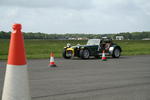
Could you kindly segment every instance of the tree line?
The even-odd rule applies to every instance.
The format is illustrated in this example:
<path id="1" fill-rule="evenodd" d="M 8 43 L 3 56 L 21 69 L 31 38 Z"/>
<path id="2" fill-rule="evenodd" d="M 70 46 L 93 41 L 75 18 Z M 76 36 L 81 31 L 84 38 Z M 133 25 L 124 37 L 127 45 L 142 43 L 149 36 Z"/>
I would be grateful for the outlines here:
<path id="1" fill-rule="evenodd" d="M 29 32 L 23 32 L 25 40 L 26 39 L 61 39 L 63 40 L 73 38 L 80 38 L 87 39 L 98 38 L 105 37 L 109 37 L 113 39 L 115 39 L 117 35 L 118 36 L 123 36 L 125 40 L 140 40 L 144 38 L 150 38 L 150 32 L 126 32 L 110 34 L 88 34 L 80 33 L 68 34 L 70 33 L 62 34 L 50 34 L 38 32 L 37 33 Z M 10 37 L 11 32 L 8 32 L 0 31 L 0 39 L 9 39 Z"/>

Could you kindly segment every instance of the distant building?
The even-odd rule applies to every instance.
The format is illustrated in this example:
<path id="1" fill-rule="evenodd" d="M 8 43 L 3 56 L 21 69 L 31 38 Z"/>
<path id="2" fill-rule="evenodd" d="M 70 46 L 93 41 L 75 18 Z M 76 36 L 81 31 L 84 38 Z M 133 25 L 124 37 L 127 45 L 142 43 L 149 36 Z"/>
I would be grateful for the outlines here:
<path id="1" fill-rule="evenodd" d="M 88 40 L 88 38 L 68 38 L 68 40 Z"/>
<path id="2" fill-rule="evenodd" d="M 68 38 L 68 40 L 77 40 L 77 38 Z"/>
<path id="3" fill-rule="evenodd" d="M 77 38 L 77 40 L 88 40 L 88 38 Z"/>
<path id="4" fill-rule="evenodd" d="M 144 38 L 141 40 L 150 40 L 150 38 Z"/>
<path id="5" fill-rule="evenodd" d="M 116 36 L 116 40 L 124 40 L 124 36 Z"/>

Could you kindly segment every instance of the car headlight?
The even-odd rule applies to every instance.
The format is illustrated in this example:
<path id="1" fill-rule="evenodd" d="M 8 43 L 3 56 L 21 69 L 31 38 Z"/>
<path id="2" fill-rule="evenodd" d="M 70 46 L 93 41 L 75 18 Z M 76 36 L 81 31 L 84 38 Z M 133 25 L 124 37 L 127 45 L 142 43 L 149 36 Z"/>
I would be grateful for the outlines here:
<path id="1" fill-rule="evenodd" d="M 80 46 L 79 42 L 77 45 L 78 46 Z"/>
<path id="2" fill-rule="evenodd" d="M 79 49 L 80 48 L 80 44 L 77 44 L 77 48 Z"/>
<path id="3" fill-rule="evenodd" d="M 67 43 L 67 47 L 71 47 L 71 44 L 69 43 Z"/>

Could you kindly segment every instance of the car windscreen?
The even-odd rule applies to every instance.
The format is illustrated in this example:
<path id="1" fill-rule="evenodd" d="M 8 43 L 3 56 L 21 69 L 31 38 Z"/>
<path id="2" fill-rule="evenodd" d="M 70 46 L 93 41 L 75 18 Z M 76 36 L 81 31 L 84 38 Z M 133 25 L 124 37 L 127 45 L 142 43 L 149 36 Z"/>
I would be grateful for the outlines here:
<path id="1" fill-rule="evenodd" d="M 87 45 L 99 45 L 100 43 L 100 39 L 90 39 L 89 41 L 88 39 Z"/>

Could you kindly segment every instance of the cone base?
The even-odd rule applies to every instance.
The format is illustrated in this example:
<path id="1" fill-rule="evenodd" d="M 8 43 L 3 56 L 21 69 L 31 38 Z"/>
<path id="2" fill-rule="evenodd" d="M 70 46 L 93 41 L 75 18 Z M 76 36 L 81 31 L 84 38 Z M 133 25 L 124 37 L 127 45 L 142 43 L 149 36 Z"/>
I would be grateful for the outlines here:
<path id="1" fill-rule="evenodd" d="M 57 67 L 54 63 L 53 65 L 49 65 L 49 67 Z"/>
<path id="2" fill-rule="evenodd" d="M 108 59 L 106 57 L 102 57 L 102 61 L 106 61 Z"/>
<path id="3" fill-rule="evenodd" d="M 102 59 L 102 61 L 107 61 L 107 59 Z"/>

